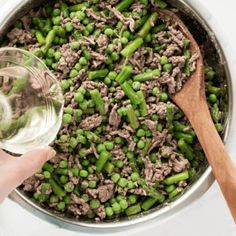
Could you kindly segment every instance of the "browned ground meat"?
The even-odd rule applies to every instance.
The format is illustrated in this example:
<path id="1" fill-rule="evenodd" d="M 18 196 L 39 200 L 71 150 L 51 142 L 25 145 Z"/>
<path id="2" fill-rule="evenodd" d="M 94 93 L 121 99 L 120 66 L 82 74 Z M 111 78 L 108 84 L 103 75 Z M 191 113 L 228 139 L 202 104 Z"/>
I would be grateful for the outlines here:
<path id="1" fill-rule="evenodd" d="M 159 194 L 168 200 L 169 194 L 165 180 L 169 177 L 185 171 L 189 172 L 189 178 L 173 184 L 176 193 L 182 192 L 189 183 L 194 173 L 199 170 L 202 160 L 202 150 L 189 123 L 178 107 L 171 102 L 170 96 L 180 90 L 189 77 L 186 68 L 192 73 L 196 68 L 197 54 L 187 56 L 189 48 L 186 44 L 186 38 L 176 24 L 171 24 L 170 20 L 158 18 L 157 22 L 151 24 L 150 33 L 143 38 L 144 42 L 129 58 L 123 58 L 122 53 L 123 49 L 136 38 L 141 27 L 137 28 L 140 20 L 159 8 L 153 0 L 147 6 L 136 0 L 128 8 L 121 12 L 116 7 L 120 0 L 99 0 L 95 5 L 93 0 L 81 1 L 86 6 L 75 12 L 70 12 L 70 7 L 78 4 L 76 0 L 62 1 L 69 6 L 68 10 L 60 11 L 62 2 L 47 3 L 54 9 L 50 14 L 49 9 L 43 7 L 32 11 L 20 21 L 24 27 L 13 27 L 7 35 L 9 46 L 23 46 L 34 53 L 42 47 L 43 56 L 39 54 L 61 83 L 65 100 L 65 109 L 62 126 L 57 138 L 52 145 L 58 152 L 57 156 L 48 162 L 49 167 L 45 166 L 35 175 L 24 182 L 20 188 L 44 207 L 49 208 L 71 217 L 93 219 L 97 222 L 106 219 L 113 219 L 124 215 L 127 208 L 136 204 L 142 205 L 144 201 Z M 133 74 L 126 81 L 136 96 L 136 91 L 143 92 L 145 99 L 145 116 L 140 104 L 135 104 L 116 79 L 122 68 L 128 64 L 133 67 Z M 48 18 L 54 29 L 60 29 L 50 46 L 44 54 L 45 45 L 41 46 L 35 35 L 35 31 L 41 31 L 46 39 L 48 32 L 46 22 Z M 159 69 L 161 76 L 156 76 L 146 81 L 134 82 L 134 76 Z M 184 139 L 193 154 L 192 160 L 179 147 L 179 136 L 186 134 L 192 140 Z M 106 75 L 90 80 L 89 73 L 103 70 L 108 69 Z M 0 86 L 6 94 L 10 90 L 8 78 L 0 79 Z M 60 190 L 60 194 L 49 184 L 48 175 L 56 182 Z M 102 100 L 92 98 L 90 92 L 97 89 Z M 224 120 L 223 113 L 219 109 L 219 119 L 214 122 L 219 123 Z M 127 111 L 130 104 L 133 110 L 130 116 Z M 176 128 L 176 123 L 180 123 L 184 128 Z M 157 27 L 164 24 L 165 26 L 161 31 Z M 138 124 L 138 128 L 134 126 L 134 119 Z M 100 171 L 98 165 L 103 165 Z M 75 94 L 79 94 L 77 100 Z M 161 200 L 155 204 L 161 204 Z M 100 102 L 102 106 L 98 107 Z"/>

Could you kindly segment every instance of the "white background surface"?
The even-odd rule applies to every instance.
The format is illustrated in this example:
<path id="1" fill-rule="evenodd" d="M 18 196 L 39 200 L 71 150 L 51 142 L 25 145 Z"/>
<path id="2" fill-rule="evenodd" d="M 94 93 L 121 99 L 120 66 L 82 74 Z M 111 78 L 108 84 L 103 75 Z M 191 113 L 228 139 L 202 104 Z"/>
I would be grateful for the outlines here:
<path id="1" fill-rule="evenodd" d="M 215 183 L 205 195 L 193 204 L 184 209 L 182 212 L 160 225 L 155 224 L 138 227 L 131 231 L 125 231 L 113 235 L 116 236 L 122 235 L 139 236 L 146 234 L 149 236 L 159 235 L 172 236 L 189 236 L 209 235 L 220 236 L 232 236 L 236 235 L 236 228 L 231 217 L 217 184 Z M 76 235 L 83 236 L 88 234 L 77 233 L 64 230 L 43 221 L 30 214 L 16 204 L 7 199 L 0 207 L 0 236 L 38 236 L 42 235 L 47 236 L 74 236 Z M 222 1 L 208 0 L 187 0 L 196 6 L 201 8 L 203 13 L 207 16 L 208 23 L 219 32 L 218 37 L 222 38 L 224 42 L 231 69 L 233 71 L 236 64 L 235 55 L 236 46 L 233 47 L 236 41 L 236 29 L 235 25 L 236 19 L 236 15 L 235 10 L 236 4 L 235 0 L 226 0 Z M 4 4 L 17 0 L 0 0 L 0 18 L 4 11 Z M 236 161 L 236 147 L 231 143 L 230 149 L 232 158 L 233 156 Z"/>

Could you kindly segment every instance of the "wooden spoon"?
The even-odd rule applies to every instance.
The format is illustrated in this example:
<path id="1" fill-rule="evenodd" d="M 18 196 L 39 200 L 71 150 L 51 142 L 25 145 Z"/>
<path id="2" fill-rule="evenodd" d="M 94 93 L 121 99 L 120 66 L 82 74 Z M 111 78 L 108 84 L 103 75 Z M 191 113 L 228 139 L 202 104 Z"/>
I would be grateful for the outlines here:
<path id="1" fill-rule="evenodd" d="M 189 120 L 206 155 L 208 161 L 212 168 L 215 177 L 219 185 L 227 203 L 236 224 L 236 169 L 228 154 L 220 137 L 215 127 L 210 114 L 206 99 L 205 92 L 203 60 L 199 47 L 195 40 L 185 25 L 176 14 L 168 10 L 161 10 L 160 13 L 161 17 L 168 16 L 173 23 L 177 23 L 183 33 L 191 42 L 191 49 L 192 55 L 198 52 L 199 56 L 196 65 L 196 70 L 185 84 L 182 89 L 173 96 L 172 99 L 183 111 Z"/>

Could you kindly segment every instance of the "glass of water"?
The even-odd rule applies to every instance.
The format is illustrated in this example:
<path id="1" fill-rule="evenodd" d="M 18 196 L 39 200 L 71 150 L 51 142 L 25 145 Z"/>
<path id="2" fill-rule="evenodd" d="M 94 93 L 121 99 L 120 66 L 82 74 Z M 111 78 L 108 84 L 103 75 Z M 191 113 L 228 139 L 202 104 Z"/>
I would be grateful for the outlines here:
<path id="1" fill-rule="evenodd" d="M 49 145 L 55 138 L 61 126 L 64 101 L 62 92 L 59 83 L 42 61 L 32 54 L 27 51 L 15 48 L 0 48 L 0 148 L 4 149 L 13 153 L 22 154 L 31 150 Z"/>

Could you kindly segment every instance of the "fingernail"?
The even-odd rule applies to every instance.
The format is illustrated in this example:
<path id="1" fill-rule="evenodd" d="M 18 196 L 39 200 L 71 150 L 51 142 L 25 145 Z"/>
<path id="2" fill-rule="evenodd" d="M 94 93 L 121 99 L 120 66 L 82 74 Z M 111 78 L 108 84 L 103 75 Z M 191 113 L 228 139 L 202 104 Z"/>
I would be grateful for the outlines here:
<path id="1" fill-rule="evenodd" d="M 49 160 L 56 155 L 56 151 L 51 147 L 47 147 L 46 150 L 47 148 L 47 160 Z"/>

